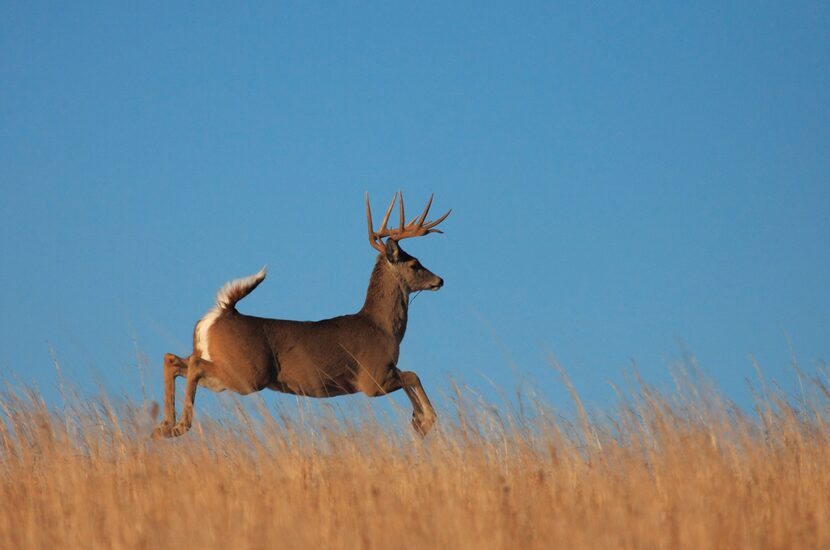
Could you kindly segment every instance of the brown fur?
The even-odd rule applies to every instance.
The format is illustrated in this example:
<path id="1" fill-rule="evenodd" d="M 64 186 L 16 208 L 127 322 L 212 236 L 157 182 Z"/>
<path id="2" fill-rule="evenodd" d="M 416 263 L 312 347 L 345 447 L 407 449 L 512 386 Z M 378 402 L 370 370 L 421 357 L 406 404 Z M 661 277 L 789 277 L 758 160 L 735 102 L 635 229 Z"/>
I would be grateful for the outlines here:
<path id="1" fill-rule="evenodd" d="M 181 435 L 190 429 L 197 385 L 215 391 L 230 390 L 243 395 L 267 388 L 273 390 L 310 397 L 327 397 L 361 392 L 372 397 L 404 389 L 413 406 L 413 426 L 423 436 L 437 418 L 417 375 L 397 369 L 400 345 L 406 331 L 409 293 L 419 290 L 437 290 L 443 283 L 442 279 L 423 267 L 390 238 L 375 263 L 363 308 L 357 313 L 314 322 L 281 320 L 248 316 L 238 312 L 232 304 L 252 290 L 260 281 L 234 293 L 233 301 L 219 313 L 208 330 L 208 350 L 200 350 L 196 329 L 194 333 L 194 353 L 186 359 L 167 353 L 164 362 L 165 394 L 165 418 L 154 432 L 154 437 Z M 175 423 L 175 381 L 177 377 L 186 377 L 185 396 L 181 419 Z M 202 359 L 205 351 L 211 360 Z"/>

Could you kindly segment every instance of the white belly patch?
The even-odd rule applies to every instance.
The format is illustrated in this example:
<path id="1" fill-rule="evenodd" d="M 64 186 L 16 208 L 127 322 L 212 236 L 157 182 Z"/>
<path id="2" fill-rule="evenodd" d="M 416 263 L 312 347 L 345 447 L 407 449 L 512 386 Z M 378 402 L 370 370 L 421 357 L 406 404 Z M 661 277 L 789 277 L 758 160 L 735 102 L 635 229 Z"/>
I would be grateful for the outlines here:
<path id="1" fill-rule="evenodd" d="M 225 385 L 219 378 L 211 377 L 204 377 L 200 378 L 198 384 L 203 387 L 215 392 L 221 392 L 227 389 Z"/>

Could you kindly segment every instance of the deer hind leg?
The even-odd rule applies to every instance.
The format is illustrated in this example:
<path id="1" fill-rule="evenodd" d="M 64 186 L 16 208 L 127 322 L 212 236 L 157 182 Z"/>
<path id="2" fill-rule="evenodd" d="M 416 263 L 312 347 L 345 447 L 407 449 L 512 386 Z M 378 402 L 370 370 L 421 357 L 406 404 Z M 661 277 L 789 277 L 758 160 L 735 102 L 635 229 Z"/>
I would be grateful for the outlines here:
<path id="1" fill-rule="evenodd" d="M 173 437 L 182 435 L 191 429 L 196 390 L 200 380 L 203 378 L 215 375 L 216 365 L 195 355 L 188 357 L 186 375 L 185 394 L 181 419 L 173 426 L 169 437 Z"/>
<path id="2" fill-rule="evenodd" d="M 187 362 L 181 358 L 168 352 L 164 357 L 164 386 L 165 390 L 164 411 L 164 418 L 162 422 L 153 432 L 152 437 L 155 439 L 162 437 L 171 437 L 171 432 L 176 420 L 175 405 L 175 381 L 177 377 L 186 377 L 188 370 Z"/>
<path id="3" fill-rule="evenodd" d="M 428 431 L 436 421 L 437 415 L 428 398 L 416 373 L 409 371 L 404 371 L 399 374 L 400 383 L 410 400 L 413 406 L 412 424 L 414 428 L 421 436 L 425 436 Z"/>

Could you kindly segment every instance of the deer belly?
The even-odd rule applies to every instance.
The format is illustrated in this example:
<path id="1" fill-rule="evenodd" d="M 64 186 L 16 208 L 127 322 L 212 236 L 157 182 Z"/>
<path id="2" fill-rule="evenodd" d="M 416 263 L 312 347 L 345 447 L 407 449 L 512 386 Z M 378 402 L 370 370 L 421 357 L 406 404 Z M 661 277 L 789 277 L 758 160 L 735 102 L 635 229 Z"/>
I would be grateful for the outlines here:
<path id="1" fill-rule="evenodd" d="M 284 377 L 280 377 L 277 381 L 267 385 L 266 387 L 271 390 L 300 396 L 322 398 L 356 393 L 356 390 L 351 382 L 323 384 L 318 381 L 298 381 Z"/>
<path id="2" fill-rule="evenodd" d="M 225 391 L 227 387 L 224 382 L 220 379 L 215 377 L 206 377 L 199 378 L 198 385 L 204 387 L 215 392 L 220 392 Z"/>

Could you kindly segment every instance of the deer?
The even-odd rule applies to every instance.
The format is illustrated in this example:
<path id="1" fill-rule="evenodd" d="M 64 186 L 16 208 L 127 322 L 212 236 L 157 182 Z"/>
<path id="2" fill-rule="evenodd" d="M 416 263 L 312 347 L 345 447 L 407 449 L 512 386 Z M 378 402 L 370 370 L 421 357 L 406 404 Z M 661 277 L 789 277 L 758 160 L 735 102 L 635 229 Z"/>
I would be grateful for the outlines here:
<path id="1" fill-rule="evenodd" d="M 378 252 L 362 308 L 356 313 L 315 321 L 282 320 L 245 315 L 237 311 L 236 304 L 254 290 L 266 277 L 266 268 L 251 276 L 230 281 L 218 290 L 214 306 L 194 325 L 192 354 L 185 359 L 169 352 L 164 355 L 164 418 L 151 435 L 155 439 L 181 436 L 191 430 L 197 386 L 216 392 L 229 390 L 243 396 L 266 389 L 300 396 L 323 398 L 359 393 L 372 397 L 382 396 L 403 389 L 413 408 L 411 423 L 418 435 L 425 436 L 438 418 L 416 372 L 400 370 L 397 366 L 401 345 L 407 326 L 410 294 L 425 290 L 438 291 L 445 282 L 400 247 L 399 240 L 443 232 L 435 227 L 448 217 L 451 210 L 433 221 L 426 221 L 433 199 L 432 194 L 422 213 L 406 223 L 403 193 L 395 192 L 378 231 L 374 229 L 368 191 L 365 196 L 369 243 Z M 177 377 L 186 378 L 181 418 L 176 422 L 175 394 Z M 397 200 L 399 207 L 399 227 L 390 229 L 386 226 Z"/>

